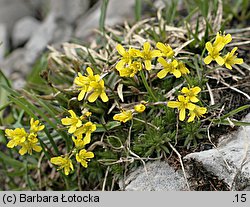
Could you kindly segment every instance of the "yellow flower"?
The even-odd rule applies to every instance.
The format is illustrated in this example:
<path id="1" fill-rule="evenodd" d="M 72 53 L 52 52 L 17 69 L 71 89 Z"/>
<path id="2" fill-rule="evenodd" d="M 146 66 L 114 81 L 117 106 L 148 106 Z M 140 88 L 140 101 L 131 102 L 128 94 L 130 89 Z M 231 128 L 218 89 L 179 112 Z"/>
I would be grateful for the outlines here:
<path id="1" fill-rule="evenodd" d="M 137 104 L 139 105 L 135 105 L 134 108 L 136 112 L 140 113 L 144 112 L 144 111 L 146 108 L 147 107 L 143 104 Z"/>
<path id="2" fill-rule="evenodd" d="M 33 117 L 32 119 L 31 117 L 30 124 L 30 132 L 32 133 L 36 133 L 44 129 L 45 126 L 40 124 L 39 121 L 39 120 L 34 121 Z"/>
<path id="3" fill-rule="evenodd" d="M 94 153 L 92 152 L 88 152 L 84 149 L 80 150 L 80 152 L 76 154 L 76 158 L 77 162 L 80 162 L 83 167 L 87 168 L 88 164 L 88 163 L 90 160 L 90 159 L 94 157 Z"/>
<path id="4" fill-rule="evenodd" d="M 186 96 L 191 102 L 195 103 L 199 101 L 200 100 L 196 97 L 201 90 L 201 87 L 200 89 L 197 85 L 196 87 L 193 87 L 188 89 L 187 87 L 183 87 L 181 91 L 182 93 L 186 95 Z"/>
<path id="5" fill-rule="evenodd" d="M 137 61 L 134 61 L 134 62 L 127 66 L 128 67 L 122 68 L 118 70 L 121 77 L 134 77 L 138 71 L 140 71 L 142 69 L 142 65 L 141 62 Z"/>
<path id="6" fill-rule="evenodd" d="M 71 116 L 70 118 L 68 117 L 61 119 L 62 124 L 65 125 L 70 125 L 70 128 L 68 130 L 69 133 L 73 133 L 77 130 L 76 129 L 82 126 L 82 122 L 80 118 L 77 116 L 73 110 L 68 110 L 68 112 L 69 112 Z"/>
<path id="7" fill-rule="evenodd" d="M 74 135 L 78 137 L 82 137 L 83 134 L 85 134 L 84 140 L 85 144 L 86 144 L 90 143 L 91 133 L 95 131 L 96 129 L 96 125 L 91 122 L 88 122 L 86 123 L 81 127 L 76 130 L 74 134 Z"/>
<path id="8" fill-rule="evenodd" d="M 56 170 L 59 170 L 64 169 L 64 174 L 67 175 L 69 174 L 71 170 L 74 170 L 72 162 L 67 156 L 65 158 L 61 156 L 57 156 L 59 157 L 55 157 L 51 158 L 50 162 L 53 164 L 57 165 L 60 167 Z"/>
<path id="9" fill-rule="evenodd" d="M 184 97 L 185 96 L 179 95 L 178 97 L 178 101 L 169 101 L 167 104 L 168 107 L 173 108 L 177 108 L 179 111 L 179 120 L 183 121 L 185 119 L 186 115 L 186 109 L 193 110 L 194 110 L 195 106 L 195 105 L 189 102 L 189 99 Z"/>
<path id="10" fill-rule="evenodd" d="M 178 64 L 177 68 L 181 73 L 181 75 L 189 74 L 190 72 L 183 62 L 178 62 Z"/>
<path id="11" fill-rule="evenodd" d="M 122 45 L 118 44 L 116 47 L 116 48 L 118 52 L 122 57 L 120 61 L 116 64 L 116 69 L 119 70 L 123 68 L 126 64 L 130 64 L 132 62 L 133 58 L 137 56 L 137 50 L 135 49 L 129 48 L 129 50 L 127 51 L 124 49 Z"/>
<path id="12" fill-rule="evenodd" d="M 41 152 L 42 148 L 42 147 L 37 145 L 38 142 L 37 135 L 36 133 L 30 133 L 28 136 L 27 140 L 19 145 L 22 147 L 19 151 L 20 154 L 23 155 L 27 153 L 31 155 L 32 154 L 32 150 L 36 151 L 37 152 Z"/>
<path id="13" fill-rule="evenodd" d="M 75 138 L 74 136 L 72 136 L 72 140 L 74 143 L 76 148 L 79 149 L 84 148 L 85 145 L 89 143 L 86 143 L 86 139 L 84 139 L 83 140 L 82 135 Z"/>
<path id="14" fill-rule="evenodd" d="M 156 45 L 156 46 L 163 54 L 165 56 L 168 58 L 172 58 L 174 56 L 174 52 L 170 45 L 166 45 L 160 42 L 159 41 Z"/>
<path id="15" fill-rule="evenodd" d="M 90 117 L 92 114 L 92 112 L 86 111 L 83 115 L 87 117 Z"/>
<path id="16" fill-rule="evenodd" d="M 205 57 L 204 62 L 206 64 L 210 64 L 211 61 L 215 60 L 220 66 L 224 64 L 224 60 L 220 55 L 220 51 L 223 49 L 224 45 L 225 44 L 219 44 L 215 46 L 212 45 L 211 42 L 207 42 L 206 44 L 206 48 L 208 51 L 208 55 L 209 56 Z"/>
<path id="17" fill-rule="evenodd" d="M 113 117 L 113 119 L 124 123 L 132 119 L 133 117 L 132 111 L 130 110 L 126 110 L 128 111 L 123 110 L 121 113 L 117 114 L 116 113 Z"/>
<path id="18" fill-rule="evenodd" d="M 241 58 L 237 58 L 237 54 L 235 55 L 234 56 L 235 51 L 236 53 L 237 47 L 234 47 L 231 52 L 228 52 L 224 58 L 225 65 L 228 69 L 232 69 L 232 65 L 237 64 L 241 64 L 243 63 L 243 59 Z"/>
<path id="19" fill-rule="evenodd" d="M 161 57 L 159 57 L 158 60 L 164 68 L 159 72 L 158 71 L 157 75 L 160 79 L 164 78 L 168 73 L 174 74 L 173 75 L 177 78 L 181 77 L 181 73 L 179 69 L 178 71 L 177 65 L 178 67 L 178 62 L 175 60 L 173 60 L 173 61 L 169 63 L 164 59 Z"/>
<path id="20" fill-rule="evenodd" d="M 189 117 L 187 122 L 191 122 L 194 121 L 194 120 L 196 116 L 199 120 L 200 117 L 203 117 L 203 113 L 204 115 L 207 111 L 208 110 L 204 107 L 195 106 L 194 110 L 189 111 L 189 113 L 190 117 Z"/>
<path id="21" fill-rule="evenodd" d="M 158 50 L 150 50 L 150 46 L 151 47 L 149 42 L 145 42 L 143 46 L 143 51 L 140 51 L 138 54 L 138 56 L 142 58 L 143 60 L 144 58 L 144 62 L 146 70 L 150 70 L 152 69 L 151 62 L 153 58 L 157 57 L 162 56 L 162 53 Z"/>
<path id="22" fill-rule="evenodd" d="M 6 135 L 10 140 L 7 145 L 8 148 L 12 148 L 16 146 L 20 145 L 25 142 L 25 141 L 27 137 L 27 133 L 24 128 L 17 128 L 13 130 L 11 129 L 6 129 L 5 132 Z"/>
<path id="23" fill-rule="evenodd" d="M 82 111 L 82 115 L 80 117 L 81 120 L 85 120 L 88 118 L 86 117 L 90 117 L 92 114 L 92 112 L 89 112 L 88 109 L 84 108 Z"/>
<path id="24" fill-rule="evenodd" d="M 220 33 L 218 32 L 216 36 L 216 38 L 213 44 L 214 47 L 216 47 L 220 45 L 221 43 L 223 46 L 223 47 L 227 44 L 232 41 L 232 38 L 230 34 L 224 35 L 226 34 L 221 34 L 221 31 Z"/>
<path id="25" fill-rule="evenodd" d="M 88 93 L 92 88 L 90 86 L 91 82 L 99 81 L 100 77 L 99 75 L 95 75 L 94 76 L 93 71 L 89 66 L 86 70 L 87 72 L 87 76 L 84 76 L 80 73 L 78 73 L 78 77 L 75 78 L 74 82 L 77 86 L 80 91 L 79 95 L 78 96 L 78 101 L 81 101 L 84 97 L 87 91 Z"/>
<path id="26" fill-rule="evenodd" d="M 91 86 L 93 90 L 89 96 L 88 99 L 89 102 L 93 102 L 96 101 L 96 100 L 100 95 L 100 99 L 101 98 L 103 102 L 107 102 L 109 100 L 108 97 L 105 92 L 104 82 L 101 78 L 101 80 L 97 82 L 91 82 L 90 85 Z"/>

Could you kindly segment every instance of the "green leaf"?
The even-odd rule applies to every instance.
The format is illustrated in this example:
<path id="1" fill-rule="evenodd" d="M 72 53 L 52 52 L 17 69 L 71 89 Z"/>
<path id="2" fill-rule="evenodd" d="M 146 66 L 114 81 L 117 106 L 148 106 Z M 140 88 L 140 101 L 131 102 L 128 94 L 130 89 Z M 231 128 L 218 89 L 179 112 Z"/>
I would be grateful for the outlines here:
<path id="1" fill-rule="evenodd" d="M 104 32 L 105 28 L 105 22 L 107 9 L 109 1 L 110 0 L 102 0 L 101 13 L 99 21 L 99 27 L 101 32 Z"/>
<path id="2" fill-rule="evenodd" d="M 250 105 L 245 105 L 240 107 L 236 109 L 235 109 L 224 115 L 220 117 L 220 120 L 223 120 L 229 117 L 231 117 L 236 114 L 246 109 L 250 108 Z"/>
<path id="3" fill-rule="evenodd" d="M 28 75 L 27 80 L 28 83 L 33 83 L 37 85 L 39 84 L 39 85 L 44 83 L 44 80 L 41 78 L 40 73 L 43 69 L 47 67 L 47 56 L 49 55 L 45 54 L 34 64 L 34 65 L 32 69 L 30 74 Z"/>
<path id="4" fill-rule="evenodd" d="M 2 160 L 3 160 L 6 165 L 9 165 L 13 167 L 18 169 L 26 167 L 27 166 L 23 163 L 8 156 L 2 152 L 0 150 L 0 156 Z M 28 164 L 28 168 L 31 169 L 36 167 L 37 166 Z"/>
<path id="5" fill-rule="evenodd" d="M 97 128 L 95 132 L 105 132 L 109 130 L 113 129 L 121 125 L 121 123 L 117 121 L 112 121 L 108 122 L 108 123 L 104 125 L 99 124 L 95 125 L 97 126 Z"/>
<path id="6" fill-rule="evenodd" d="M 231 125 L 232 122 L 235 126 L 250 126 L 250 122 L 246 122 L 233 120 L 230 120 L 230 122 L 227 120 L 214 120 L 213 123 L 225 125 Z"/>
<path id="7" fill-rule="evenodd" d="M 0 87 L 0 101 L 1 99 L 0 104 L 0 122 L 3 123 L 3 118 L 4 120 L 3 113 L 3 109 L 5 109 L 10 103 L 8 99 L 8 93 L 4 88 Z M 1 70 L 0 71 L 0 81 L 1 85 L 3 85 L 7 87 L 11 87 L 9 80 L 8 80 Z"/>
<path id="8" fill-rule="evenodd" d="M 140 0 L 136 0 L 135 3 L 135 19 L 136 21 L 140 21 L 141 19 L 142 5 L 142 1 Z"/>

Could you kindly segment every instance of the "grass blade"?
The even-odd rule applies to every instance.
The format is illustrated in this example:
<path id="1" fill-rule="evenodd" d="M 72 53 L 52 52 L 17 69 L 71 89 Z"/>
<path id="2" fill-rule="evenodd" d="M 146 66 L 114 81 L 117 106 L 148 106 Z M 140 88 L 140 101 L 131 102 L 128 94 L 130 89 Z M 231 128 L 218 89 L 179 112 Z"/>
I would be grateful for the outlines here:
<path id="1" fill-rule="evenodd" d="M 140 21 L 141 19 L 142 5 L 142 1 L 140 0 L 136 0 L 135 3 L 135 19 L 136 21 Z"/>
<path id="2" fill-rule="evenodd" d="M 102 3 L 101 9 L 101 13 L 99 21 L 99 28 L 102 33 L 105 31 L 105 22 L 107 9 L 109 1 L 110 0 L 103 0 Z"/>

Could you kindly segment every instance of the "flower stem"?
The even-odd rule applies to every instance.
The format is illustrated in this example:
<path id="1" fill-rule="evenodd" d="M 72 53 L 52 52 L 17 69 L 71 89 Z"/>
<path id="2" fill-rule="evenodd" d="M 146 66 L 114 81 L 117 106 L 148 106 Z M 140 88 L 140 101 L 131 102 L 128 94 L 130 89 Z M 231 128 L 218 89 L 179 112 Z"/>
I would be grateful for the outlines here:
<path id="1" fill-rule="evenodd" d="M 184 77 L 186 80 L 189 86 L 192 87 L 193 84 L 192 83 L 190 79 L 186 74 Z"/>
<path id="2" fill-rule="evenodd" d="M 141 70 L 140 73 L 140 75 L 142 79 L 142 81 L 147 91 L 154 100 L 155 101 L 157 102 L 158 101 L 153 92 L 148 84 L 148 83 L 145 76 L 144 72 Z"/>

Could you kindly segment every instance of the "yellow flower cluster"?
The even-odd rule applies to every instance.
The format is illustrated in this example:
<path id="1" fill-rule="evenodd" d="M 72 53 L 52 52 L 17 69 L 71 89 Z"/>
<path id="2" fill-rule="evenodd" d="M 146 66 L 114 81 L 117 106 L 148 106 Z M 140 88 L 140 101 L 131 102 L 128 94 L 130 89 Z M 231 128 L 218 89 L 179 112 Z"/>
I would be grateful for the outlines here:
<path id="1" fill-rule="evenodd" d="M 94 75 L 93 71 L 89 66 L 86 70 L 87 73 L 86 76 L 85 76 L 80 73 L 78 73 L 78 77 L 75 78 L 74 82 L 80 92 L 78 96 L 78 101 L 82 101 L 85 96 L 87 92 L 88 94 L 87 100 L 90 102 L 95 102 L 99 96 L 103 102 L 107 102 L 109 100 L 107 95 L 106 94 L 105 90 L 104 81 L 105 80 L 101 79 L 100 75 Z"/>
<path id="2" fill-rule="evenodd" d="M 193 104 L 199 102 L 199 100 L 197 97 L 201 90 L 198 86 L 190 88 L 184 87 L 182 88 L 181 93 L 184 95 L 179 95 L 178 97 L 178 101 L 169 101 L 167 104 L 168 107 L 173 108 L 177 108 L 179 112 L 179 120 L 184 121 L 186 116 L 186 109 L 190 110 L 189 111 L 189 117 L 187 121 L 190 122 L 194 121 L 195 117 L 199 118 L 198 119 L 204 115 L 207 111 L 208 110 L 204 107 L 201 107 L 197 105 Z"/>
<path id="3" fill-rule="evenodd" d="M 143 50 L 139 50 L 134 48 L 129 48 L 127 52 L 122 45 L 118 44 L 116 48 L 121 57 L 116 65 L 116 69 L 117 69 L 121 77 L 134 77 L 138 72 L 144 68 L 148 71 L 152 69 L 152 60 L 158 56 L 158 61 L 164 68 L 156 75 L 160 78 L 164 78 L 168 73 L 173 74 L 177 78 L 181 77 L 181 75 L 188 74 L 189 70 L 186 68 L 184 63 L 180 62 L 173 58 L 174 56 L 174 52 L 170 45 L 166 45 L 160 42 L 157 43 L 156 46 L 158 50 L 152 49 L 149 42 L 145 42 L 143 45 Z M 166 56 L 166 59 L 162 58 Z"/>
<path id="4" fill-rule="evenodd" d="M 156 45 L 157 48 L 161 51 L 163 55 L 161 55 L 166 57 L 166 59 L 160 57 L 159 56 L 158 61 L 163 67 L 163 69 L 159 72 L 157 73 L 157 77 L 159 77 L 161 79 L 165 77 L 169 74 L 173 74 L 176 78 L 180 78 L 182 75 L 189 74 L 190 72 L 186 67 L 184 63 L 175 59 L 174 58 L 174 52 L 172 48 L 168 45 L 158 42 Z"/>
<path id="5" fill-rule="evenodd" d="M 84 110 L 81 116 L 77 116 L 73 110 L 68 110 L 69 116 L 61 119 L 61 123 L 66 126 L 68 126 L 68 133 L 72 134 L 72 140 L 74 144 L 74 149 L 68 154 L 56 157 L 51 158 L 51 163 L 59 166 L 58 170 L 64 169 L 64 174 L 67 175 L 74 169 L 71 158 L 75 154 L 76 161 L 82 164 L 83 167 L 87 168 L 87 163 L 90 159 L 94 157 L 94 152 L 88 152 L 83 148 L 91 142 L 91 135 L 96 129 L 96 125 L 91 122 L 91 121 L 87 119 L 91 116 L 91 112 Z M 82 101 L 86 97 L 87 101 L 94 102 L 100 97 L 103 102 L 107 102 L 109 99 L 105 91 L 104 81 L 99 74 L 94 74 L 93 70 L 88 66 L 84 75 L 79 72 L 77 77 L 74 79 L 74 83 L 79 91 L 78 97 L 78 101 Z"/>
<path id="6" fill-rule="evenodd" d="M 74 143 L 75 147 L 70 154 L 65 155 L 51 158 L 51 163 L 59 166 L 58 170 L 64 169 L 64 174 L 67 175 L 69 174 L 71 170 L 75 170 L 74 169 L 71 158 L 74 154 L 75 155 L 76 161 L 82 164 L 82 166 L 86 168 L 88 166 L 87 163 L 90 159 L 94 157 L 94 153 L 92 152 L 87 152 L 84 148 L 85 146 L 91 142 L 91 133 L 95 131 L 96 129 L 96 125 L 91 122 L 92 121 L 86 120 L 91 116 L 91 112 L 84 110 L 81 116 L 77 116 L 75 112 L 73 110 L 69 110 L 70 117 L 62 118 L 61 121 L 63 125 L 68 126 L 69 126 L 68 133 L 73 134 L 72 139 Z"/>
<path id="7" fill-rule="evenodd" d="M 77 116 L 73 110 L 67 110 L 70 115 L 69 117 L 62 118 L 61 121 L 63 125 L 68 126 L 68 133 L 72 134 L 72 140 L 74 144 L 74 148 L 71 153 L 64 155 L 56 157 L 51 158 L 51 163 L 59 166 L 58 170 L 64 169 L 64 174 L 67 175 L 74 169 L 71 158 L 75 154 L 76 161 L 82 164 L 83 167 L 87 167 L 87 163 L 90 159 L 94 157 L 94 152 L 88 152 L 83 148 L 91 142 L 91 135 L 96 129 L 96 125 L 87 119 L 91 116 L 91 112 L 84 110 L 81 116 Z M 100 97 L 103 102 L 107 102 L 109 99 L 105 91 L 104 81 L 99 74 L 94 74 L 93 70 L 88 66 L 84 75 L 79 72 L 77 77 L 74 79 L 74 83 L 80 92 L 79 91 L 78 97 L 78 101 L 82 101 L 86 97 L 87 101 L 94 102 Z"/>
<path id="8" fill-rule="evenodd" d="M 38 132 L 43 130 L 44 129 L 44 125 L 39 124 L 39 120 L 34 121 L 33 117 L 32 119 L 31 117 L 30 124 L 30 129 L 28 134 L 24 128 L 17 128 L 13 130 L 11 129 L 6 129 L 5 132 L 6 136 L 11 140 L 7 143 L 7 147 L 9 148 L 13 148 L 17 146 L 19 146 L 21 147 L 19 151 L 20 154 L 23 155 L 27 153 L 31 155 L 33 150 L 37 152 L 39 152 L 42 150 L 41 146 L 38 145 L 38 140 L 37 135 L 38 137 Z"/>
<path id="9" fill-rule="evenodd" d="M 205 56 L 204 62 L 205 64 L 209 64 L 213 61 L 215 61 L 221 66 L 225 64 L 225 67 L 229 69 L 232 69 L 232 65 L 238 64 L 242 64 L 243 63 L 243 59 L 241 58 L 237 58 L 237 54 L 235 54 L 237 47 L 234 47 L 231 52 L 229 52 L 223 57 L 221 56 L 221 52 L 226 45 L 232 41 L 232 38 L 230 34 L 225 35 L 218 32 L 216 36 L 216 38 L 213 44 L 211 42 L 207 42 L 206 44 L 206 48 L 208 52 L 208 56 L 206 58 Z"/>
<path id="10" fill-rule="evenodd" d="M 60 166 L 56 169 L 58 170 L 62 170 L 63 168 L 65 176 L 66 175 L 69 175 L 70 172 L 74 170 L 74 167 L 72 163 L 71 157 L 75 154 L 76 161 L 80 163 L 83 167 L 87 168 L 88 164 L 88 161 L 90 161 L 90 159 L 94 157 L 94 153 L 92 152 L 87 152 L 86 149 L 81 149 L 75 153 L 75 152 L 70 155 L 60 156 L 51 158 L 50 162 L 55 165 L 56 165 Z"/>
<path id="11" fill-rule="evenodd" d="M 113 117 L 114 120 L 119 121 L 124 123 L 130 120 L 132 120 L 134 114 L 139 113 L 140 113 L 144 112 L 146 108 L 145 104 L 146 104 L 143 100 L 141 103 L 134 106 L 134 109 L 124 110 L 120 110 L 122 111 L 118 114 L 115 114 Z"/>

